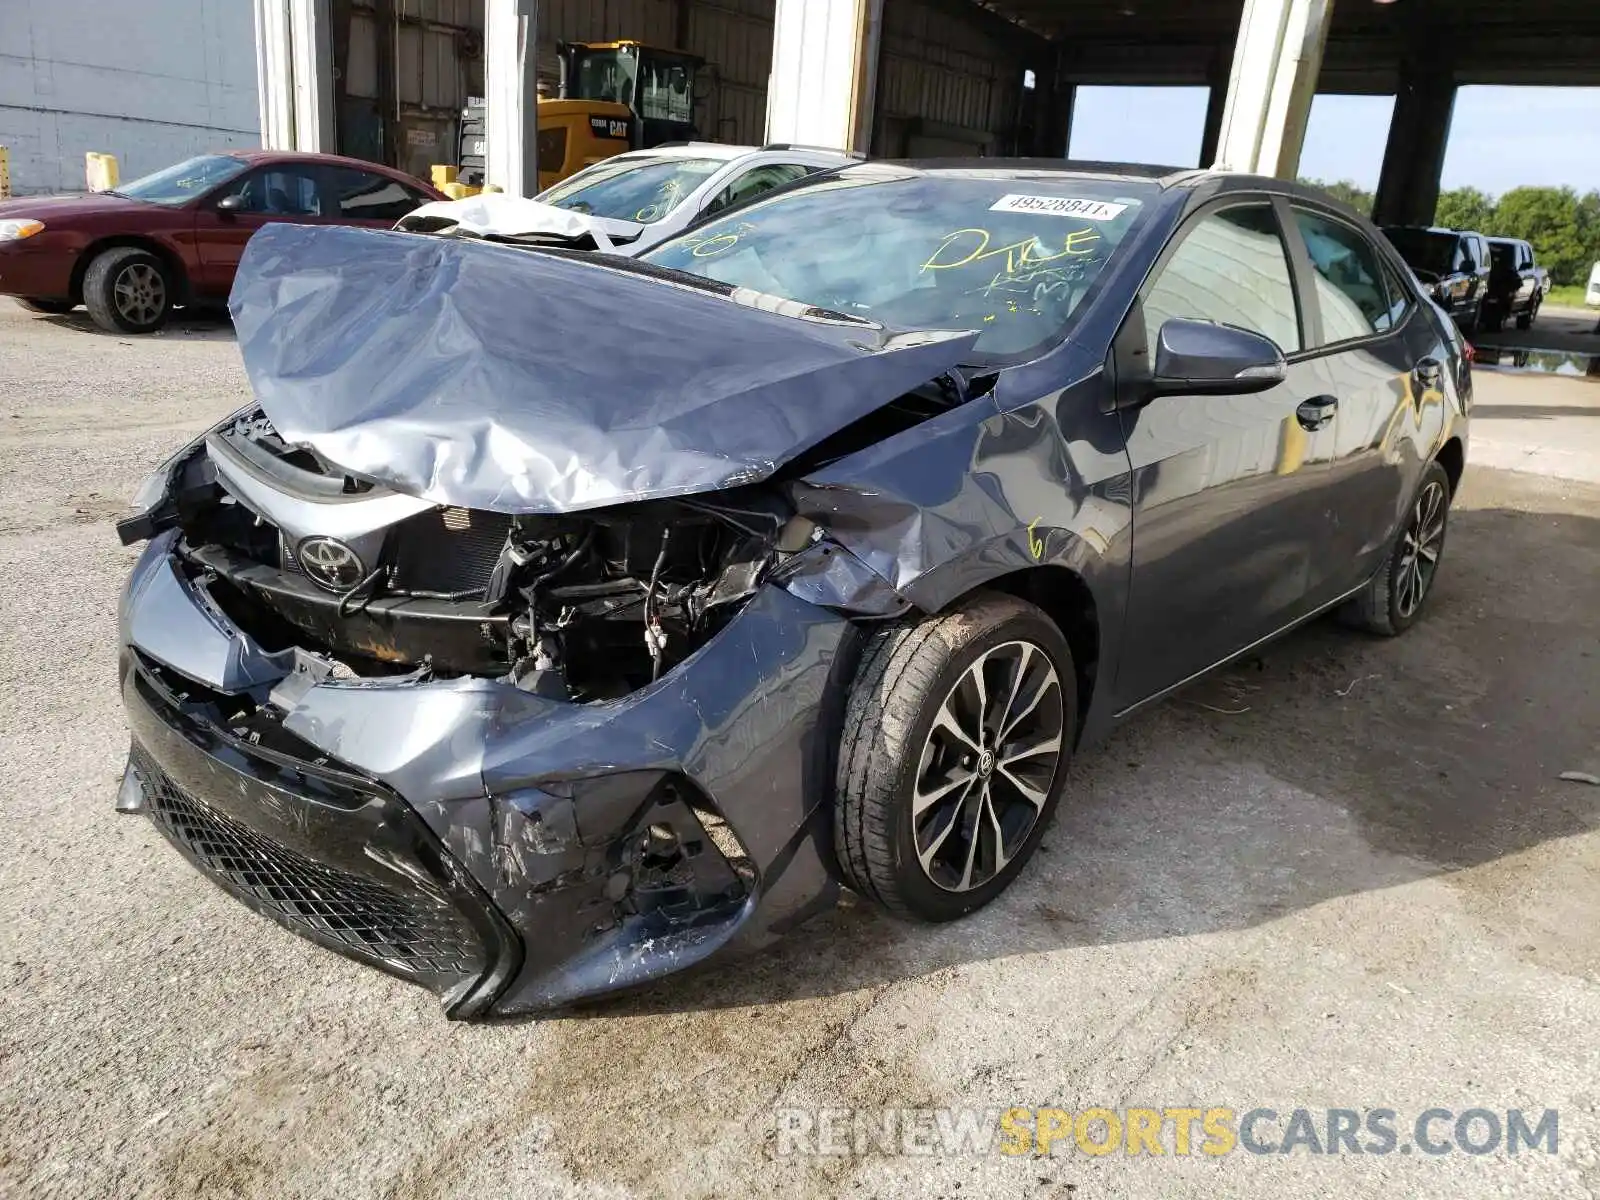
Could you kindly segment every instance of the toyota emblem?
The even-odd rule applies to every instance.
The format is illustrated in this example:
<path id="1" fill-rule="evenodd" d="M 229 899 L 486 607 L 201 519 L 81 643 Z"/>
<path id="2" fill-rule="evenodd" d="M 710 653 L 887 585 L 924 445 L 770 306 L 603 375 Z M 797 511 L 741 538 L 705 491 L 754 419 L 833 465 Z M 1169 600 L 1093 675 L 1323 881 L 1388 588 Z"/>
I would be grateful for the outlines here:
<path id="1" fill-rule="evenodd" d="M 366 576 L 366 569 L 359 555 L 347 545 L 333 538 L 317 536 L 301 540 L 296 549 L 296 556 L 305 575 L 316 585 L 333 592 L 345 592 L 361 583 Z"/>

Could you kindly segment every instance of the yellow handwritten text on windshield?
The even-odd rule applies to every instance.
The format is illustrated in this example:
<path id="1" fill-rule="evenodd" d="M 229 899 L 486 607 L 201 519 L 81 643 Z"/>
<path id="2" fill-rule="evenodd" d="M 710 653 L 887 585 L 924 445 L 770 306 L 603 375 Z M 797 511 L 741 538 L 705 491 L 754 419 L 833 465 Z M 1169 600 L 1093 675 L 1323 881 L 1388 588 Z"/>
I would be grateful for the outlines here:
<path id="1" fill-rule="evenodd" d="M 1004 274 L 1015 274 L 1021 267 L 1034 266 L 1067 258 L 1092 254 L 1101 235 L 1093 229 L 1085 228 L 1066 235 L 1059 251 L 1053 251 L 1034 235 L 1006 245 L 991 248 L 992 235 L 985 229 L 973 227 L 952 231 L 944 236 L 939 246 L 921 268 L 923 272 L 962 268 L 1004 255 L 1005 261 Z"/>
<path id="2" fill-rule="evenodd" d="M 722 253 L 738 245 L 745 235 L 755 230 L 755 225 L 747 223 L 741 223 L 729 232 L 718 234 L 686 234 L 682 242 L 692 248 L 692 255 L 698 258 L 711 257 Z"/>

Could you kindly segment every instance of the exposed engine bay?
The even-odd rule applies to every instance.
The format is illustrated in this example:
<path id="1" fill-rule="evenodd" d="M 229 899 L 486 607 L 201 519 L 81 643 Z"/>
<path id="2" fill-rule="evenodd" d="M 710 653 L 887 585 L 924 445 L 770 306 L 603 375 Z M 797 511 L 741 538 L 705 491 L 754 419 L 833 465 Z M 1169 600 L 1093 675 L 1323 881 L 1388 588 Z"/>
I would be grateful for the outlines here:
<path id="1" fill-rule="evenodd" d="M 589 701 L 613 698 L 650 684 L 713 636 L 783 557 L 808 546 L 816 527 L 791 514 L 774 488 L 648 501 L 573 514 L 516 515 L 433 505 L 343 472 L 313 452 L 284 442 L 259 410 L 215 431 L 174 480 L 175 517 L 184 534 L 176 553 L 225 613 L 271 652 L 297 647 L 326 655 L 347 676 L 491 676 L 548 698 Z M 337 529 L 339 537 L 307 532 L 312 528 Z"/>

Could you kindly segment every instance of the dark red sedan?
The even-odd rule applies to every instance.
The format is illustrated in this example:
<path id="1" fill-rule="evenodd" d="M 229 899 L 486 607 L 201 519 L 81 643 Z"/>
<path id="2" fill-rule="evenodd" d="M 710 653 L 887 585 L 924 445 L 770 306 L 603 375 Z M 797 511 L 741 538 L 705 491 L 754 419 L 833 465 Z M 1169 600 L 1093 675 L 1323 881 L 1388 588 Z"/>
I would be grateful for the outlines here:
<path id="1" fill-rule="evenodd" d="M 337 156 L 248 150 L 197 156 L 107 192 L 18 199 L 0 203 L 0 295 L 14 295 L 27 309 L 61 314 L 82 303 L 98 325 L 113 332 L 148 333 L 162 326 L 175 305 L 224 304 L 246 242 L 263 224 L 274 221 L 387 228 L 421 203 L 446 198 L 429 185 L 391 168 Z"/>

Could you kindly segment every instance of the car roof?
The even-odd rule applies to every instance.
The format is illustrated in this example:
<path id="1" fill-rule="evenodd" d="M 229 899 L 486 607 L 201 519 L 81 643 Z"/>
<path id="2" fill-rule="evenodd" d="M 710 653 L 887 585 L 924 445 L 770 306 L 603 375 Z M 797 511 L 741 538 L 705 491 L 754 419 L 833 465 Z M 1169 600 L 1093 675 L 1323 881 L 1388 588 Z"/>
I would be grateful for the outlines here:
<path id="1" fill-rule="evenodd" d="M 1179 181 L 1183 176 L 1197 174 L 1194 170 L 1161 165 L 1043 158 L 1004 158 L 967 157 L 962 158 L 874 160 L 917 173 L 959 175 L 975 177 L 1025 179 L 1046 177 L 1066 179 L 1079 178 L 1109 181 L 1122 180 L 1159 183 L 1165 186 Z"/>
<path id="2" fill-rule="evenodd" d="M 1274 177 L 1207 168 L 1185 168 L 1160 164 L 1040 158 L 950 158 L 894 160 L 892 166 L 914 172 L 1000 179 L 1041 179 L 1152 184 L 1164 191 L 1177 190 L 1215 194 L 1239 190 L 1252 190 L 1281 194 L 1345 207 L 1328 193 L 1316 187 Z"/>
<path id="3" fill-rule="evenodd" d="M 396 168 L 366 160 L 340 155 L 294 151 L 283 151 L 258 148 L 234 148 L 215 152 L 220 155 L 232 157 L 253 163 L 262 161 L 285 162 L 303 162 L 324 165 L 345 166 L 410 179 L 414 177 Z"/>
<path id="4" fill-rule="evenodd" d="M 757 152 L 759 148 L 754 146 L 691 141 L 679 143 L 668 143 L 644 150 L 630 151 L 614 157 L 623 158 L 650 158 L 711 159 L 730 160 Z"/>
<path id="5" fill-rule="evenodd" d="M 820 147 L 781 144 L 767 146 L 735 145 L 707 142 L 666 143 L 647 149 L 626 152 L 612 157 L 619 160 L 646 161 L 706 159 L 729 162 L 761 153 L 791 153 L 799 157 L 843 165 L 854 160 L 843 152 Z"/>

